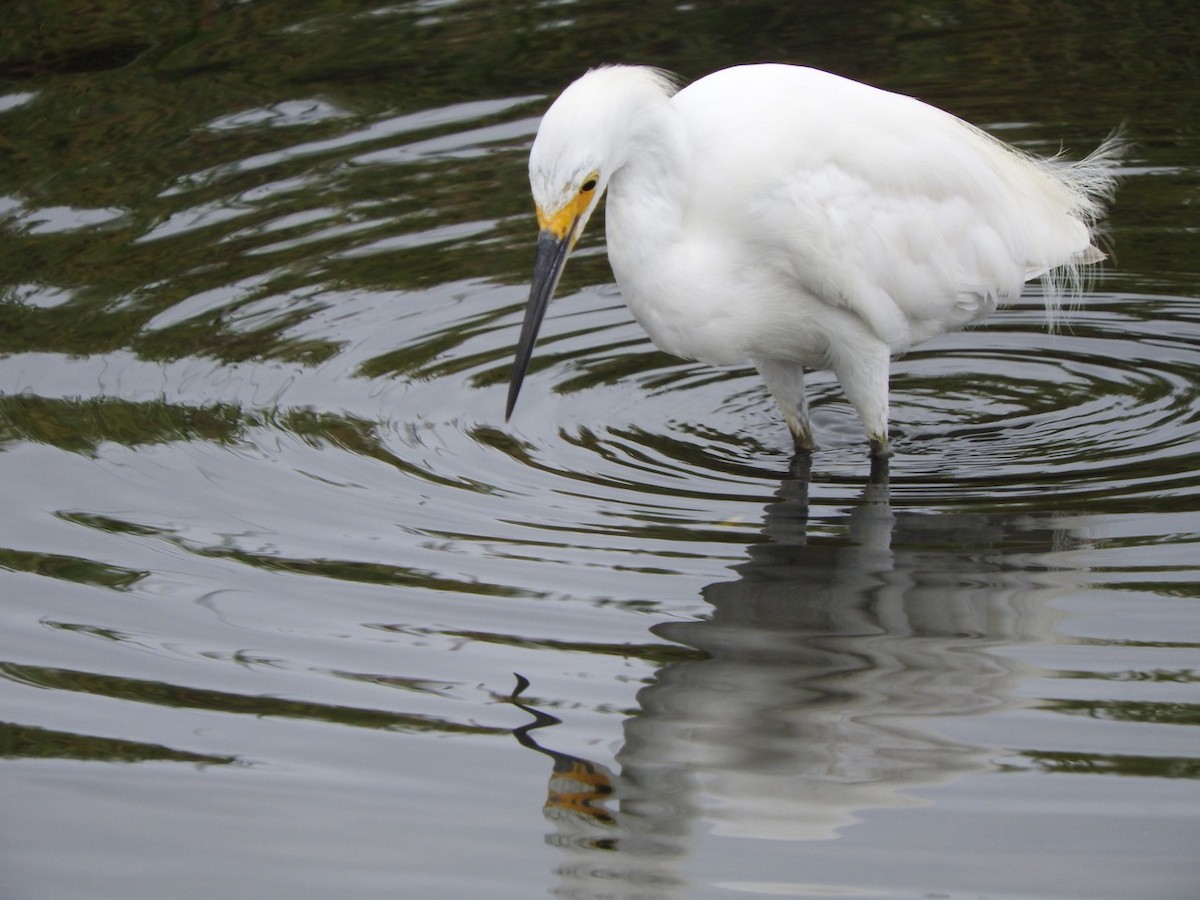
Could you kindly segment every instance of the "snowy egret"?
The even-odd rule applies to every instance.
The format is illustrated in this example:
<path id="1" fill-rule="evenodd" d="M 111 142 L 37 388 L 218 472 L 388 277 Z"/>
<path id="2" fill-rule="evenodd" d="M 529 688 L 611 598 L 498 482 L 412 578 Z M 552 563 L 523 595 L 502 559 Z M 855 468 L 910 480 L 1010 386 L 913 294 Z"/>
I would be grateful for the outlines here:
<path id="1" fill-rule="evenodd" d="M 919 343 L 977 320 L 1020 294 L 1026 281 L 1042 276 L 1050 314 L 1064 291 L 1078 290 L 1081 269 L 1106 258 L 1094 244 L 1094 229 L 1114 188 L 1121 143 L 1115 135 L 1084 160 L 1038 159 L 931 105 L 814 69 L 766 63 L 720 70 L 681 90 L 659 69 L 614 65 L 590 71 L 566 88 L 545 114 L 532 147 L 528 168 L 539 228 L 534 275 L 511 377 L 506 416 L 511 416 L 544 314 L 569 254 L 606 189 L 607 251 L 627 307 L 659 348 L 674 355 L 720 365 L 752 361 L 781 410 L 799 451 L 815 450 L 804 391 L 804 369 L 831 369 L 864 425 L 874 459 L 888 456 L 889 360 Z"/>

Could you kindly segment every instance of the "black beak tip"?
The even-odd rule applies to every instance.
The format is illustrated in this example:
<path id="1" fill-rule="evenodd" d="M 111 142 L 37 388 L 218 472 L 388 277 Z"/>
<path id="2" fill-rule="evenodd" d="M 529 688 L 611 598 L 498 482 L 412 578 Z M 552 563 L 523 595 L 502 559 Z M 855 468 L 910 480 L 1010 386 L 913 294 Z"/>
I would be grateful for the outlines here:
<path id="1" fill-rule="evenodd" d="M 505 413 L 504 420 L 506 424 L 510 421 L 516 406 L 521 386 L 523 381 L 524 373 L 519 368 L 514 367 L 509 386 L 505 409 Z"/>

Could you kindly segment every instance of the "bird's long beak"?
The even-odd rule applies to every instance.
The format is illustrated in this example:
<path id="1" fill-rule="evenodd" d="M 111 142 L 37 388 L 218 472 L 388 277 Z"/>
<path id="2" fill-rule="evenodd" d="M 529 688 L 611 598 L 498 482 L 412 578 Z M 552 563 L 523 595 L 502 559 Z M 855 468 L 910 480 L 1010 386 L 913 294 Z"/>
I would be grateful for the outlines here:
<path id="1" fill-rule="evenodd" d="M 511 417 L 534 347 L 547 306 L 555 290 L 578 231 L 580 217 L 576 218 L 560 237 L 550 228 L 543 227 L 539 233 L 532 285 L 516 351 L 516 355 L 510 381 L 505 417 L 506 421 Z"/>

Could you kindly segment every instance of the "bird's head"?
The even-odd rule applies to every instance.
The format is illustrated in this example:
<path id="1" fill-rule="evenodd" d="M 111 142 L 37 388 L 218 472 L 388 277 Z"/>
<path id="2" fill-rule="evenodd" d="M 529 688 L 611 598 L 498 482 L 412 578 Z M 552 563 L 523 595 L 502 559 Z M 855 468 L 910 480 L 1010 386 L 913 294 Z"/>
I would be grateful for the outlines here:
<path id="1" fill-rule="evenodd" d="M 613 66 L 591 70 L 564 90 L 543 117 L 530 153 L 529 172 L 539 231 L 533 279 L 510 382 L 505 418 L 511 416 L 549 300 L 554 292 L 569 255 L 605 191 L 612 175 L 622 167 L 637 144 L 633 113 L 644 99 L 661 102 L 673 89 L 666 75 L 645 67 Z"/>

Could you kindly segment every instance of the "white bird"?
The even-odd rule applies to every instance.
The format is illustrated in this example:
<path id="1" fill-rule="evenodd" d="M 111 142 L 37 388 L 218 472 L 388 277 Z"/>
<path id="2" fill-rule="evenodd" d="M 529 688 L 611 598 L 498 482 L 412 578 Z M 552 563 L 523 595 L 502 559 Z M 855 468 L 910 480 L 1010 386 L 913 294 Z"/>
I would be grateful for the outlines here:
<path id="1" fill-rule="evenodd" d="M 863 422 L 874 459 L 887 458 L 889 360 L 926 340 L 975 321 L 1020 295 L 1025 281 L 1044 276 L 1050 314 L 1064 291 L 1078 291 L 1081 269 L 1106 258 L 1094 244 L 1094 229 L 1115 186 L 1115 168 L 1123 146 L 1115 134 L 1084 160 L 1042 159 L 1016 149 L 958 118 L 923 102 L 810 68 L 764 63 L 720 70 L 679 91 L 666 73 L 643 66 L 611 66 L 591 70 L 565 89 L 543 117 L 530 154 L 529 171 L 539 230 L 534 276 L 510 382 L 506 418 L 512 413 L 546 308 L 571 250 L 607 189 L 607 252 L 626 305 L 660 350 L 720 366 L 752 361 L 775 399 L 801 453 L 815 449 L 804 391 L 804 369 L 831 369 Z"/>

